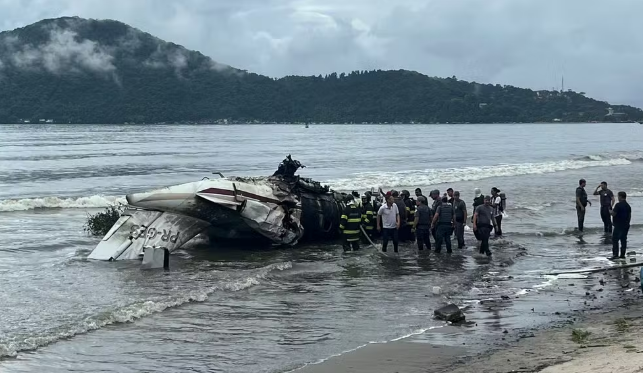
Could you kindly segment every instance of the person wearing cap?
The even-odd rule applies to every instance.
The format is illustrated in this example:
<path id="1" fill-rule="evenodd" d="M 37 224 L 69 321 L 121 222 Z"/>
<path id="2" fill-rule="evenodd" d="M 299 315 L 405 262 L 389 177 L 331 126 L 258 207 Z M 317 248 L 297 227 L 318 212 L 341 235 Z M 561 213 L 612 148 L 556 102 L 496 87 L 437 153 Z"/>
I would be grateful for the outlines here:
<path id="1" fill-rule="evenodd" d="M 493 208 L 493 210 L 495 221 L 494 229 L 495 233 L 495 237 L 502 237 L 502 228 L 501 224 L 503 215 L 502 214 L 501 203 L 502 205 L 502 199 L 499 195 L 500 191 L 496 186 L 491 189 L 492 198 L 491 199 L 491 205 Z"/>
<path id="2" fill-rule="evenodd" d="M 386 253 L 389 240 L 393 240 L 394 252 L 397 254 L 398 250 L 399 239 L 398 234 L 398 230 L 400 226 L 400 216 L 397 204 L 394 203 L 394 199 L 392 195 L 388 195 L 385 203 L 378 211 L 377 230 L 382 232 L 382 251 Z"/>
<path id="3" fill-rule="evenodd" d="M 480 188 L 475 188 L 474 190 L 473 211 L 474 211 L 474 213 L 478 206 L 484 205 L 484 195 L 482 195 Z M 478 232 L 474 230 L 474 235 L 477 241 L 477 247 L 480 248 L 481 243 L 481 239 L 479 234 Z M 474 215 L 473 217 L 473 213 L 471 217 L 471 221 L 473 224 Z"/>
<path id="4" fill-rule="evenodd" d="M 432 215 L 426 197 L 422 196 L 419 196 L 416 201 L 417 206 L 415 214 L 414 223 L 418 250 L 422 251 L 426 245 L 427 250 L 431 251 L 431 244 L 430 240 Z"/>
<path id="5" fill-rule="evenodd" d="M 437 208 L 432 221 L 432 227 L 436 228 L 435 250 L 436 254 L 441 252 L 442 242 L 446 243 L 447 253 L 452 253 L 451 236 L 453 231 L 455 211 L 452 204 L 448 202 L 448 197 L 442 197 L 442 203 Z"/>
<path id="6" fill-rule="evenodd" d="M 607 188 L 607 182 L 603 181 L 596 189 L 592 195 L 599 195 L 601 208 L 600 212 L 601 218 L 604 224 L 604 233 L 612 233 L 613 228 L 611 218 L 611 212 L 615 202 L 614 195 L 612 191 Z"/>
<path id="7" fill-rule="evenodd" d="M 479 251 L 481 254 L 485 254 L 490 257 L 492 255 L 488 245 L 492 227 L 495 228 L 496 224 L 492 206 L 491 205 L 491 196 L 484 196 L 484 204 L 477 207 L 474 213 L 473 220 L 473 228 L 474 232 L 478 232 L 478 236 L 480 241 L 480 246 Z"/>
<path id="8" fill-rule="evenodd" d="M 592 203 L 588 200 L 588 196 L 585 190 L 586 183 L 586 179 L 579 179 L 579 185 L 576 189 L 576 207 L 578 223 L 578 231 L 583 233 L 584 226 L 584 222 L 586 207 L 589 203 L 590 207 Z"/>
<path id="9" fill-rule="evenodd" d="M 342 233 L 344 251 L 351 251 L 351 246 L 354 251 L 360 250 L 360 236 L 361 232 L 360 227 L 362 223 L 362 214 L 360 209 L 356 204 L 353 195 L 348 195 L 346 199 L 347 200 L 347 204 L 340 218 L 340 229 Z"/>
<path id="10" fill-rule="evenodd" d="M 463 249 L 465 245 L 464 238 L 464 227 L 466 223 L 467 215 L 467 211 L 466 204 L 460 197 L 460 192 L 455 190 L 454 195 L 454 201 L 453 205 L 455 214 L 455 218 L 454 229 L 458 245 L 458 249 Z"/>

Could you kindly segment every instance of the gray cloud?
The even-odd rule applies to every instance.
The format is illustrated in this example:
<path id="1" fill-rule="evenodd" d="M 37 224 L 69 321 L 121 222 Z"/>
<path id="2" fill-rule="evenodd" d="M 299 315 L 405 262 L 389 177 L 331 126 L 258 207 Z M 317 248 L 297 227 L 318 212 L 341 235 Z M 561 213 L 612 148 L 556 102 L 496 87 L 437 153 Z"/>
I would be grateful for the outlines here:
<path id="1" fill-rule="evenodd" d="M 565 76 L 566 88 L 587 92 L 590 96 L 600 99 L 643 106 L 643 27 L 640 21 L 643 5 L 640 0 L 601 1 L 571 0 L 349 0 L 96 0 L 0 0 L 0 29 L 11 29 L 46 18 L 70 15 L 91 18 L 120 20 L 166 40 L 197 50 L 223 64 L 275 77 L 294 74 L 311 75 L 369 69 L 411 69 L 433 76 L 453 76 L 485 83 L 508 84 L 536 89 L 549 89 L 560 86 L 561 76 Z M 185 61 L 180 54 L 163 56 L 160 61 L 180 70 Z M 100 54 L 86 63 L 99 65 Z M 90 46 L 77 47 L 86 52 Z"/>
<path id="2" fill-rule="evenodd" d="M 4 43 L 8 47 L 9 55 L 3 57 L 10 63 L 19 68 L 34 69 L 44 69 L 52 73 L 74 72 L 75 65 L 87 70 L 102 73 L 114 72 L 115 67 L 112 63 L 113 57 L 109 52 L 95 42 L 88 40 L 78 41 L 73 30 L 49 29 L 49 42 L 36 46 L 29 44 L 21 45 L 17 38 L 5 38 Z"/>

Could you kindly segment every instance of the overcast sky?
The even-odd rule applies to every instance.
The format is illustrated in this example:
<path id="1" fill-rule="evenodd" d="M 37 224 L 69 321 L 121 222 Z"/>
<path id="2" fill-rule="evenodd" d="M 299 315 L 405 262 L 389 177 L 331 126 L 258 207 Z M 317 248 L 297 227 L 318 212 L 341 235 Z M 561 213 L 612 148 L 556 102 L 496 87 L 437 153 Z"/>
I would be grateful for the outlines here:
<path id="1" fill-rule="evenodd" d="M 274 77 L 294 74 L 312 75 L 368 69 L 411 69 L 433 76 L 456 76 L 461 79 L 541 89 L 560 88 L 563 73 L 566 88 L 582 91 L 595 98 L 643 107 L 643 0 L 0 0 L 0 29 L 9 30 L 47 18 L 66 16 L 119 20 L 164 39 L 201 52 L 222 63 Z"/>

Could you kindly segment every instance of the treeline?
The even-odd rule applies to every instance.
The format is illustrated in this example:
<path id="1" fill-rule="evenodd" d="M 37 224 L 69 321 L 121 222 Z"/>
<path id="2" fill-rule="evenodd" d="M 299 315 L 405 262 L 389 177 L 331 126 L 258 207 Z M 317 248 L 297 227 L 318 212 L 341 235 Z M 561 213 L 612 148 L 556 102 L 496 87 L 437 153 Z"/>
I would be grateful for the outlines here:
<path id="1" fill-rule="evenodd" d="M 409 71 L 358 71 L 347 74 L 334 74 L 307 77 L 291 76 L 275 79 L 219 65 L 200 53 L 166 42 L 119 22 L 88 20 L 77 18 L 60 18 L 40 22 L 23 28 L 0 34 L 0 122 L 11 123 L 52 119 L 57 123 L 154 123 L 161 122 L 231 120 L 237 121 L 354 123 L 371 122 L 433 123 L 438 122 L 549 122 L 555 119 L 565 121 L 643 120 L 643 111 L 635 107 L 615 105 L 611 106 L 618 115 L 606 117 L 610 105 L 575 92 L 537 91 L 509 86 L 472 83 L 452 78 L 436 78 Z M 74 42 L 85 47 L 59 52 L 62 63 L 52 70 L 50 60 L 33 60 L 39 51 L 51 51 L 64 31 L 73 32 Z M 28 57 L 30 51 L 32 60 L 24 62 L 19 59 Z M 90 57 L 79 54 L 93 52 Z M 82 58 L 94 57 L 88 62 Z"/>

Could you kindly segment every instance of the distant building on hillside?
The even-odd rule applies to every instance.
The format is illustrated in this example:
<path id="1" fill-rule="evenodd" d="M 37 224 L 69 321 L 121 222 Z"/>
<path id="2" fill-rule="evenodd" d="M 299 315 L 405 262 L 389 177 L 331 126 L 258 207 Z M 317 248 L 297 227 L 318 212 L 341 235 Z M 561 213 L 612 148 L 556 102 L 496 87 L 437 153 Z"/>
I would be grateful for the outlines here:
<path id="1" fill-rule="evenodd" d="M 627 120 L 628 116 L 626 113 L 619 112 L 615 112 L 613 108 L 609 107 L 607 108 L 608 112 L 609 113 L 605 115 L 605 119 L 606 121 L 615 122 L 619 122 Z"/>

